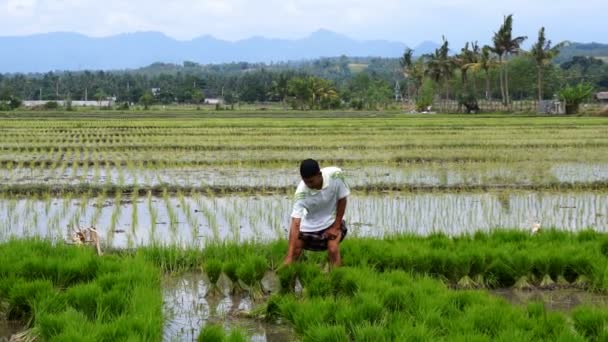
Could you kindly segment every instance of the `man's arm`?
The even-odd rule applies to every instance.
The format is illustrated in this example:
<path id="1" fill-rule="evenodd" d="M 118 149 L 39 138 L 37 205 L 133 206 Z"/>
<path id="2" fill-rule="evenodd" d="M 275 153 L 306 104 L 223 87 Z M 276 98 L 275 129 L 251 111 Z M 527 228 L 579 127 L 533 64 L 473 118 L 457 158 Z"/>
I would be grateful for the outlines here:
<path id="1" fill-rule="evenodd" d="M 327 238 L 331 239 L 335 239 L 337 237 L 341 234 L 341 225 L 345 212 L 347 201 L 347 196 L 338 200 L 337 202 L 336 215 L 335 220 L 332 226 L 326 233 Z"/>
<path id="2" fill-rule="evenodd" d="M 300 227 L 301 219 L 299 218 L 292 217 L 290 226 L 289 237 L 288 248 L 287 255 L 284 261 L 284 264 L 291 264 L 294 260 L 298 251 L 296 251 L 296 244 L 298 240 L 299 236 Z"/>

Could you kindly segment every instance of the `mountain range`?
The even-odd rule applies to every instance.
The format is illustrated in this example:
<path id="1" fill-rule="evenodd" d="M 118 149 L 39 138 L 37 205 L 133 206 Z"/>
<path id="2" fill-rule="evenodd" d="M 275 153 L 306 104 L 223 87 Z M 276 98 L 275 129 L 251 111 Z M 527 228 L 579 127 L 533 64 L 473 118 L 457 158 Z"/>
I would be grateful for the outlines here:
<path id="1" fill-rule="evenodd" d="M 181 64 L 184 60 L 203 64 L 239 62 L 273 62 L 312 59 L 323 57 L 351 56 L 364 57 L 400 57 L 407 47 L 404 43 L 384 40 L 356 40 L 328 30 L 319 30 L 304 38 L 292 40 L 267 38 L 258 36 L 233 42 L 217 39 L 211 36 L 203 36 L 187 41 L 178 41 L 158 32 L 138 32 L 105 37 L 90 37 L 75 33 L 58 32 L 25 36 L 0 36 L 0 73 L 14 73 L 45 72 L 57 70 L 110 70 L 138 68 L 157 62 Z M 438 45 L 429 41 L 421 43 L 420 48 L 414 48 L 416 54 L 423 54 L 434 50 Z"/>

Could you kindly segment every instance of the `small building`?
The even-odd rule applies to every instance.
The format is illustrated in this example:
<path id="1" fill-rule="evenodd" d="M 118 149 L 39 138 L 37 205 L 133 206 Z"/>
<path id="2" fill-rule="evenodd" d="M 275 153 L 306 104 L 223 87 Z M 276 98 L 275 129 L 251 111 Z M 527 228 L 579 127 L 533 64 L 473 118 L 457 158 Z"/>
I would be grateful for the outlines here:
<path id="1" fill-rule="evenodd" d="M 598 101 L 603 104 L 608 104 L 608 91 L 604 92 L 597 92 L 595 96 Z"/>

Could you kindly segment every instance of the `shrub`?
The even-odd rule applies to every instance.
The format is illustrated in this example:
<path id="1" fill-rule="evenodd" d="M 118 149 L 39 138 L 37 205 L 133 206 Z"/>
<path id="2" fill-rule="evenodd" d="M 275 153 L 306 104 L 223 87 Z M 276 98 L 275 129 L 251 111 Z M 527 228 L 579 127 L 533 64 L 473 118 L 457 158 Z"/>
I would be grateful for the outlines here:
<path id="1" fill-rule="evenodd" d="M 560 99 L 566 103 L 566 114 L 575 114 L 578 112 L 578 108 L 581 103 L 590 97 L 593 91 L 593 86 L 589 84 L 585 83 L 580 83 L 575 86 L 569 86 L 564 88 L 560 90 L 559 95 Z"/>

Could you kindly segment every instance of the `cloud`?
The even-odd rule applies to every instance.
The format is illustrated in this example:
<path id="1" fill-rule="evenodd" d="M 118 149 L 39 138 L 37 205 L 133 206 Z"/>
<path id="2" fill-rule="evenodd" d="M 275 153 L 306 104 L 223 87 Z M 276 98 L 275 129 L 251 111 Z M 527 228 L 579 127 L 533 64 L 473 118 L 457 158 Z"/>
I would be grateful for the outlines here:
<path id="1" fill-rule="evenodd" d="M 207 34 L 230 40 L 244 39 L 256 35 L 278 38 L 299 38 L 322 27 L 360 39 L 387 39 L 401 41 L 412 45 L 424 40 L 440 41 L 442 34 L 457 45 L 470 40 L 489 41 L 493 32 L 497 30 L 503 16 L 512 13 L 515 17 L 514 33 L 534 38 L 540 26 L 546 26 L 552 40 L 604 40 L 604 16 L 608 9 L 608 1 L 586 0 L 584 4 L 562 0 L 525 0 L 484 1 L 478 0 L 427 0 L 420 2 L 397 0 L 264 0 L 258 1 L 236 0 L 103 0 L 0 0 L 0 35 L 18 35 L 57 31 L 72 31 L 95 36 L 104 36 L 133 31 L 159 31 L 175 38 L 184 40 Z"/>

